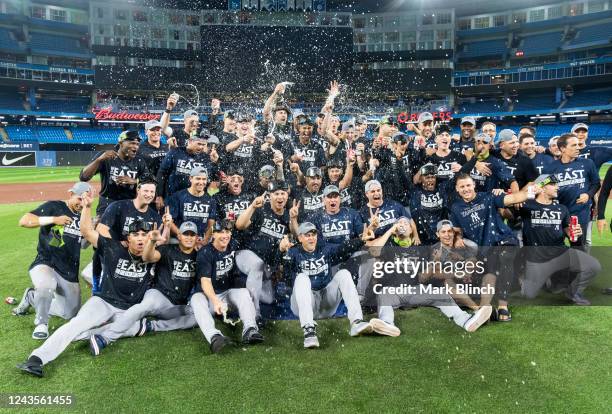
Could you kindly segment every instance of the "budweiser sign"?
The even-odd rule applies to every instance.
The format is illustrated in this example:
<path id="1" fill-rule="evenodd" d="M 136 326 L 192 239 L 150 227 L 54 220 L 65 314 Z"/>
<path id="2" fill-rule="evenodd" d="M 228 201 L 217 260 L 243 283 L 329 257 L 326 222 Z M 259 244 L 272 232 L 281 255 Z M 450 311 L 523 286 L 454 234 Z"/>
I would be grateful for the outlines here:
<path id="1" fill-rule="evenodd" d="M 93 112 L 96 120 L 126 120 L 141 121 L 145 122 L 151 120 L 159 120 L 161 116 L 160 114 L 129 113 L 125 111 L 119 112 L 112 112 L 112 107 L 108 107 Z"/>

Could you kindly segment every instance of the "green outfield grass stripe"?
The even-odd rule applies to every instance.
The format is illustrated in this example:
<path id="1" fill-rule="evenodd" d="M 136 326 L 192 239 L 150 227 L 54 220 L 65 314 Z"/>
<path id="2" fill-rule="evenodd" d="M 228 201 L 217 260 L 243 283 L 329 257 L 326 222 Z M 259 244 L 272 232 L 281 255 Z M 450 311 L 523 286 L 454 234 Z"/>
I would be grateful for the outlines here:
<path id="1" fill-rule="evenodd" d="M 32 168 L 29 167 L 25 168 L 0 168 L 0 184 L 23 183 L 65 182 L 78 181 L 80 172 L 83 167 L 50 167 Z M 99 181 L 99 177 L 95 176 L 92 180 L 95 181 Z"/>

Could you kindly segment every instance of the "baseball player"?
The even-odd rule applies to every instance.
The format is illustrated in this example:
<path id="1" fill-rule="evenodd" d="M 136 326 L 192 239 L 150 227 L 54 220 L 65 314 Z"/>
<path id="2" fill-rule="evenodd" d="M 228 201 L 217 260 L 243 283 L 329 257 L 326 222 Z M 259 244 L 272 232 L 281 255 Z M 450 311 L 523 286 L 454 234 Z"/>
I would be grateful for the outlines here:
<path id="1" fill-rule="evenodd" d="M 35 327 L 31 338 L 42 340 L 48 338 L 48 325 L 49 315 L 55 315 L 67 320 L 72 318 L 78 312 L 81 302 L 78 274 L 81 245 L 80 216 L 82 195 L 92 193 L 89 184 L 77 181 L 68 191 L 71 197 L 65 201 L 48 201 L 25 215 L 19 221 L 20 227 L 33 228 L 39 227 L 39 239 L 36 258 L 30 266 L 29 271 L 33 286 L 26 289 L 18 306 L 13 309 L 13 315 L 25 315 L 32 306 L 35 310 Z"/>
<path id="2" fill-rule="evenodd" d="M 133 305 L 119 316 L 111 323 L 98 330 L 89 337 L 91 354 L 96 356 L 111 343 L 133 331 L 136 323 L 139 327 L 137 336 L 143 335 L 147 324 L 139 322 L 147 316 L 154 316 L 163 319 L 171 319 L 187 313 L 186 306 L 195 284 L 196 274 L 196 253 L 195 248 L 197 237 L 197 226 L 192 222 L 186 221 L 181 224 L 177 236 L 178 244 L 157 246 L 165 240 L 155 224 L 153 230 L 148 233 L 148 238 L 143 251 L 142 258 L 145 263 L 155 264 L 155 287 L 147 290 L 140 303 Z M 171 217 L 168 213 L 164 218 L 164 226 L 168 226 L 173 222 Z"/>
<path id="3" fill-rule="evenodd" d="M 150 227 L 145 221 L 137 221 L 130 224 L 126 248 L 119 241 L 104 237 L 94 230 L 91 221 L 91 211 L 92 198 L 86 193 L 82 194 L 82 210 L 80 219 L 82 236 L 95 247 L 99 249 L 104 268 L 106 272 L 98 292 L 85 302 L 75 317 L 59 328 L 38 348 L 34 350 L 25 362 L 16 366 L 21 370 L 38 377 L 43 377 L 43 366 L 49 363 L 58 357 L 72 341 L 89 338 L 90 330 L 114 319 L 135 304 L 141 301 L 152 280 L 151 271 L 151 265 L 146 263 L 142 259 L 142 254 Z"/>
<path id="4" fill-rule="evenodd" d="M 196 246 L 197 250 L 207 243 L 212 233 L 212 227 L 217 216 L 217 206 L 216 199 L 207 194 L 206 190 L 208 178 L 206 169 L 199 167 L 194 167 L 190 173 L 190 187 L 172 194 L 167 200 L 167 204 L 174 219 L 174 223 L 172 223 L 172 234 L 179 234 L 178 227 L 185 221 L 189 221 L 195 223 L 198 228 L 198 240 Z"/>
<path id="5" fill-rule="evenodd" d="M 350 324 L 350 336 L 357 336 L 372 332 L 372 326 L 363 320 L 363 315 L 356 289 L 349 271 L 344 269 L 332 275 L 331 268 L 344 260 L 364 245 L 364 241 L 374 239 L 373 231 L 364 232 L 361 238 L 354 239 L 341 245 L 327 245 L 323 242 L 318 243 L 318 233 L 315 225 L 309 222 L 303 222 L 298 229 L 299 246 L 293 247 L 288 238 L 284 238 L 279 245 L 279 249 L 282 253 L 286 253 L 285 261 L 286 271 L 290 281 L 293 285 L 293 291 L 291 297 L 291 310 L 300 320 L 300 324 L 304 331 L 304 348 L 319 348 L 315 319 L 329 318 L 335 314 L 339 304 L 343 300 L 348 310 L 348 317 Z"/>

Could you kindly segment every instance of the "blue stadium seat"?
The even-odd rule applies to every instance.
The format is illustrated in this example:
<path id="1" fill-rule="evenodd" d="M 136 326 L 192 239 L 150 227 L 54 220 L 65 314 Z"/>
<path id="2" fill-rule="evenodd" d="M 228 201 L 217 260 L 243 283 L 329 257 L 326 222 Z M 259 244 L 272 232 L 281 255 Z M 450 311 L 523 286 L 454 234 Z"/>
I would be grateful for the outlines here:
<path id="1" fill-rule="evenodd" d="M 0 28 L 0 50 L 17 51 L 25 51 L 25 47 L 20 44 L 11 34 L 9 29 L 4 28 Z"/>
<path id="2" fill-rule="evenodd" d="M 553 53 L 557 51 L 561 46 L 561 41 L 562 31 L 555 31 L 555 32 L 531 35 L 525 37 L 521 49 L 524 53 L 525 56 L 529 56 Z"/>
<path id="3" fill-rule="evenodd" d="M 493 40 L 490 40 L 465 43 L 463 52 L 460 55 L 460 57 L 465 58 L 469 58 L 487 56 L 500 56 L 505 54 L 506 50 L 506 43 L 505 39 L 497 39 Z"/>
<path id="4" fill-rule="evenodd" d="M 89 98 L 58 99 L 48 99 L 42 98 L 37 101 L 36 106 L 36 110 L 43 111 L 53 112 L 76 113 L 83 113 L 87 112 L 87 108 L 89 103 Z"/>
<path id="5" fill-rule="evenodd" d="M 77 39 L 68 37 L 53 35 L 46 33 L 40 33 L 32 32 L 30 40 L 30 46 L 33 53 L 53 54 L 58 55 L 78 57 L 90 57 L 91 53 L 87 48 L 83 48 Z"/>
<path id="6" fill-rule="evenodd" d="M 612 36 L 612 25 L 608 23 L 596 25 L 579 28 L 576 36 L 573 40 L 568 43 L 571 45 L 588 44 L 595 43 L 600 43 L 604 44 L 609 43 Z"/>

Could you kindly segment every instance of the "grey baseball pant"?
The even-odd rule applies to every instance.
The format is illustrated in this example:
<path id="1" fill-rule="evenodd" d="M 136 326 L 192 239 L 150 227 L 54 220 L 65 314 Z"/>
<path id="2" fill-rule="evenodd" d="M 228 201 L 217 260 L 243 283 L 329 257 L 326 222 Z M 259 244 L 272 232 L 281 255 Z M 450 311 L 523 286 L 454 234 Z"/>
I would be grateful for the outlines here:
<path id="1" fill-rule="evenodd" d="M 113 320 L 126 311 L 113 306 L 97 296 L 93 296 L 85 302 L 75 317 L 59 328 L 38 348 L 33 351 L 31 356 L 37 356 L 45 365 L 58 357 L 67 347 L 73 341 L 87 339 L 93 333 L 91 330 Z"/>
<path id="2" fill-rule="evenodd" d="M 133 332 L 135 327 L 140 326 L 140 320 L 146 316 L 153 316 L 164 319 L 170 319 L 178 317 L 185 314 L 186 305 L 175 305 L 162 293 L 156 289 L 148 289 L 140 303 L 132 306 L 115 319 L 112 323 L 104 326 L 98 334 L 102 336 L 108 343 L 113 342 L 122 337 L 129 336 L 134 336 L 129 334 Z"/>
<path id="3" fill-rule="evenodd" d="M 249 250 L 239 250 L 236 255 L 236 264 L 241 272 L 247 275 L 246 288 L 250 294 L 254 303 L 257 317 L 260 315 L 260 301 L 270 304 L 274 301 L 274 293 L 271 279 L 267 278 L 264 281 L 264 276 L 266 276 L 266 265 L 262 259 L 256 254 Z"/>
<path id="4" fill-rule="evenodd" d="M 535 298 L 542 287 L 553 274 L 561 270 L 567 269 L 576 276 L 569 286 L 569 294 L 572 296 L 577 293 L 582 293 L 591 281 L 601 270 L 601 265 L 598 260 L 581 250 L 571 248 L 558 257 L 543 263 L 539 263 L 527 261 L 525 278 L 521 289 L 523 296 L 530 298 Z"/>
<path id="5" fill-rule="evenodd" d="M 207 341 L 210 343 L 212 337 L 218 334 L 223 334 L 215 326 L 213 315 L 214 311 L 212 304 L 202 292 L 197 292 L 191 298 L 190 305 L 186 307 L 186 314 L 172 319 L 151 321 L 155 331 L 169 331 L 183 329 L 190 329 L 197 325 L 199 326 Z M 243 334 L 251 327 L 257 327 L 256 322 L 256 316 L 254 304 L 248 290 L 244 288 L 230 289 L 217 294 L 217 298 L 228 306 L 228 310 L 233 309 L 237 311 L 243 324 Z"/>
<path id="6" fill-rule="evenodd" d="M 348 270 L 344 269 L 337 272 L 327 286 L 321 290 L 313 291 L 310 279 L 307 275 L 301 273 L 296 276 L 294 283 L 291 299 L 291 309 L 294 314 L 298 316 L 302 327 L 314 325 L 314 320 L 332 317 L 335 314 L 340 303 L 343 299 L 348 311 L 347 316 L 350 322 L 363 319 L 363 315 L 356 287 Z"/>
<path id="7" fill-rule="evenodd" d="M 458 326 L 463 327 L 467 320 L 472 316 L 460 308 L 456 304 L 451 296 L 447 294 L 442 294 L 432 295 L 426 294 L 404 295 L 396 294 L 398 295 L 385 294 L 385 305 L 379 305 L 378 310 L 378 315 L 380 319 L 390 324 L 394 325 L 394 307 L 405 306 L 409 306 L 413 307 L 420 306 L 432 306 L 437 308 L 448 318 L 453 320 Z"/>
<path id="8" fill-rule="evenodd" d="M 46 265 L 41 264 L 33 267 L 29 272 L 33 285 L 35 290 L 30 298 L 30 302 L 36 312 L 35 321 L 36 325 L 43 324 L 47 324 L 50 315 L 57 316 L 67 320 L 73 318 L 79 310 L 81 302 L 80 287 L 78 282 L 70 282 L 66 280 L 52 268 Z"/>

